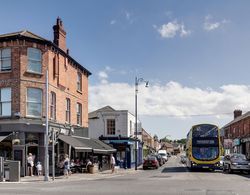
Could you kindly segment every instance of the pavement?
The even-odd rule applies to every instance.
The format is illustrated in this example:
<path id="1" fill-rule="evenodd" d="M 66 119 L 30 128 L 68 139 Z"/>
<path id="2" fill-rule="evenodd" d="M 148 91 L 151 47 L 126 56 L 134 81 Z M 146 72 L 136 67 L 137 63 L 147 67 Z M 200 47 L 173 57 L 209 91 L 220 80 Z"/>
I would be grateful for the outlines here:
<path id="1" fill-rule="evenodd" d="M 101 171 L 103 172 L 97 172 L 93 174 L 87 173 L 76 173 L 69 175 L 71 176 L 65 177 L 64 175 L 58 176 L 57 175 L 53 181 L 52 177 L 49 177 L 49 182 L 53 182 L 70 181 L 76 181 L 87 180 L 85 181 L 91 180 L 95 180 L 107 178 L 111 178 L 126 175 L 135 174 L 141 171 L 142 171 L 142 167 L 138 167 L 138 169 L 136 172 L 134 168 L 130 169 L 117 168 L 114 173 L 111 173 L 111 170 Z M 19 182 L 4 182 L 7 183 L 18 183 L 41 182 L 45 182 L 44 180 L 44 176 L 24 176 L 26 177 L 21 177 L 21 181 Z"/>

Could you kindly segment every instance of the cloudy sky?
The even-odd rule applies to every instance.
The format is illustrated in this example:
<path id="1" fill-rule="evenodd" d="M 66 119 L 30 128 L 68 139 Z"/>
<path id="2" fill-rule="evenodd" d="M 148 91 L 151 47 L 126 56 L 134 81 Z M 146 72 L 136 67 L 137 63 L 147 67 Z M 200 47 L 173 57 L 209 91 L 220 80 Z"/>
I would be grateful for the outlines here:
<path id="1" fill-rule="evenodd" d="M 90 83 L 89 90 L 89 110 L 92 111 L 104 106 L 109 105 L 115 109 L 126 109 L 134 114 L 134 87 L 135 77 L 143 78 L 151 83 L 147 89 L 142 82 L 139 87 L 138 102 L 138 114 L 144 128 L 152 134 L 156 134 L 160 137 L 170 135 L 172 139 L 185 137 L 187 132 L 194 123 L 214 123 L 221 127 L 232 120 L 234 109 L 242 109 L 244 113 L 250 109 L 250 17 L 250 1 L 220 0 L 203 1 L 195 0 L 186 1 L 170 0 L 109 0 L 101 1 L 97 0 L 69 1 L 37 1 L 25 0 L 21 1 L 5 0 L 0 0 L 1 4 L 0 18 L 1 18 L 0 34 L 27 29 L 45 38 L 52 40 L 52 27 L 58 15 L 62 18 L 67 34 L 67 45 L 72 56 L 93 73 L 89 79 Z"/>

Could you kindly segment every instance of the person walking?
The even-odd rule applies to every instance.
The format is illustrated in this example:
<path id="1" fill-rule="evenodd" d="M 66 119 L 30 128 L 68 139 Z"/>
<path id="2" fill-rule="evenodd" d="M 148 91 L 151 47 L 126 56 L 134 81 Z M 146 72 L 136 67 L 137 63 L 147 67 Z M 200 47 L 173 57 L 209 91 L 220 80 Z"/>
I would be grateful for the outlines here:
<path id="1" fill-rule="evenodd" d="M 111 156 L 110 161 L 111 169 L 112 172 L 110 173 L 114 173 L 115 167 L 116 162 L 114 157 L 112 153 Z"/>
<path id="2" fill-rule="evenodd" d="M 40 176 L 42 175 L 42 167 L 41 162 L 38 161 L 36 167 L 37 171 L 37 175 Z"/>
<path id="3" fill-rule="evenodd" d="M 35 176 L 33 174 L 34 160 L 32 153 L 29 153 L 28 157 L 27 158 L 28 175 L 30 176 Z"/>
<path id="4" fill-rule="evenodd" d="M 67 154 L 65 154 L 64 165 L 64 175 L 67 179 L 68 177 L 68 176 L 70 173 L 70 162 L 69 158 Z"/>

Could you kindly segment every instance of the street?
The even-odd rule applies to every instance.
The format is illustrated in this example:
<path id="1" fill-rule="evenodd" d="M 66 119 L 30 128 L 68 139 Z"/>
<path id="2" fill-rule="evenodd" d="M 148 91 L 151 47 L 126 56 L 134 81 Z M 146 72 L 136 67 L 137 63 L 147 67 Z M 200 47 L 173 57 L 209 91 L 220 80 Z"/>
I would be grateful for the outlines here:
<path id="1" fill-rule="evenodd" d="M 12 194 L 48 194 L 46 195 L 55 194 L 85 194 L 98 195 L 102 194 L 106 195 L 115 194 L 123 194 L 121 195 L 134 194 L 138 195 L 147 194 L 169 194 L 173 195 L 177 194 L 192 195 L 228 195 L 232 194 L 245 195 L 249 194 L 250 184 L 250 175 L 242 174 L 225 174 L 220 171 L 211 172 L 209 171 L 201 171 L 189 172 L 184 165 L 179 163 L 180 157 L 172 156 L 166 164 L 157 170 L 147 170 L 145 171 L 141 170 L 135 171 L 129 174 L 119 175 L 114 174 L 114 175 L 109 174 L 105 177 L 88 180 L 76 180 L 66 179 L 59 181 L 46 183 L 42 182 L 18 183 L 0 183 L 1 194 L 7 195 Z"/>

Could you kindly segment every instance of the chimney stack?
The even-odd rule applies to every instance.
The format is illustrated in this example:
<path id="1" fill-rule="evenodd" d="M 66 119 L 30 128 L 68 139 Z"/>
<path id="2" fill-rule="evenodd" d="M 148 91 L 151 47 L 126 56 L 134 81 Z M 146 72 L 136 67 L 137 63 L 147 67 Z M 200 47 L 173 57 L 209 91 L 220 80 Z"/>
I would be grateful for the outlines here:
<path id="1" fill-rule="evenodd" d="M 61 18 L 58 17 L 57 20 L 56 25 L 53 26 L 54 34 L 54 42 L 53 40 L 54 44 L 55 44 L 61 49 L 66 52 L 67 52 L 66 43 L 66 33 L 63 26 L 63 22 L 62 22 Z"/>
<path id="2" fill-rule="evenodd" d="M 234 119 L 235 119 L 240 116 L 242 115 L 242 110 L 234 110 Z"/>

